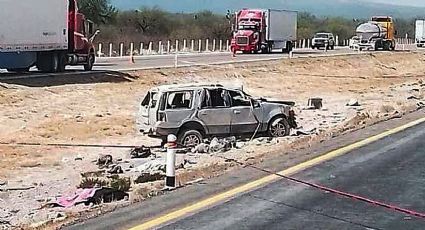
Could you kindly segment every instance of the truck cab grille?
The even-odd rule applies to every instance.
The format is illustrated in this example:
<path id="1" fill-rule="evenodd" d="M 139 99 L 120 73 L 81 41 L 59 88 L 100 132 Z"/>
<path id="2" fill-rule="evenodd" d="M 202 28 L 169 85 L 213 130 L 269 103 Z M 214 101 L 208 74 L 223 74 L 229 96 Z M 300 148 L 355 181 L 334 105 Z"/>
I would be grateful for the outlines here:
<path id="1" fill-rule="evenodd" d="M 244 36 L 240 36 L 242 37 L 237 37 L 236 41 L 237 45 L 247 45 L 249 44 L 249 40 L 248 37 Z"/>

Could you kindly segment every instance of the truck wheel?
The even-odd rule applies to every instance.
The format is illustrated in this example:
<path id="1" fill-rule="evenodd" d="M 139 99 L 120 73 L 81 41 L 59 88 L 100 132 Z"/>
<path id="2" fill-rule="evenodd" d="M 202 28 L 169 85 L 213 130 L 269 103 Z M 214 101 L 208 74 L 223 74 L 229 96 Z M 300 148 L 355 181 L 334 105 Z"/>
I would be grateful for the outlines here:
<path id="1" fill-rule="evenodd" d="M 288 136 L 290 133 L 290 126 L 286 118 L 282 117 L 277 117 L 273 119 L 272 119 L 270 123 L 269 124 L 268 131 L 268 135 L 271 137 L 281 137 Z"/>
<path id="2" fill-rule="evenodd" d="M 91 71 L 93 69 L 94 61 L 95 63 L 95 58 L 94 54 L 90 54 L 88 58 L 89 59 L 87 63 L 84 66 L 84 70 L 87 71 Z"/>
<path id="3" fill-rule="evenodd" d="M 58 72 L 64 72 L 66 68 L 67 61 L 66 56 L 64 53 L 59 53 L 58 56 L 59 61 L 58 66 Z"/>
<path id="4" fill-rule="evenodd" d="M 385 44 L 383 45 L 384 47 L 382 48 L 386 51 L 390 51 L 391 46 L 390 42 L 387 41 L 383 43 Z"/>
<path id="5" fill-rule="evenodd" d="M 178 140 L 180 144 L 186 147 L 193 147 L 198 145 L 202 143 L 203 139 L 203 137 L 201 133 L 199 131 L 195 130 L 183 130 L 180 135 L 179 134 Z"/>
<path id="6" fill-rule="evenodd" d="M 38 69 L 39 70 L 43 72 L 49 72 L 53 73 L 58 71 L 59 67 L 59 60 L 58 56 L 56 52 L 42 52 L 38 54 L 37 59 L 37 63 L 36 65 Z"/>
<path id="7" fill-rule="evenodd" d="M 51 57 L 50 68 L 49 72 L 55 73 L 59 71 L 59 54 L 54 52 L 54 53 L 51 54 Z"/>

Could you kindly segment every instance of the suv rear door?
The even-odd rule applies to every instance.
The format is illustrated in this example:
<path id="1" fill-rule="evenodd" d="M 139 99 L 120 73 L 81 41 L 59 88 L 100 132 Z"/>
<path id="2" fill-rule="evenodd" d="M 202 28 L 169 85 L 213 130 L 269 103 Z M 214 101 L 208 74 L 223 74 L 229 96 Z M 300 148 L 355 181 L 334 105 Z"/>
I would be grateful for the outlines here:
<path id="1" fill-rule="evenodd" d="M 219 135 L 230 134 L 230 128 L 232 109 L 230 106 L 230 100 L 227 91 L 218 87 L 217 89 L 205 89 L 202 94 L 201 105 L 197 115 L 199 119 L 203 122 L 206 127 L 206 135 Z"/>
<path id="2" fill-rule="evenodd" d="M 156 120 L 156 113 L 158 105 L 158 103 L 160 95 L 157 91 L 149 91 L 143 100 L 140 107 L 139 113 L 137 117 L 137 123 L 138 125 L 140 130 L 143 129 L 146 133 L 150 130 L 146 130 L 149 126 L 155 124 Z"/>

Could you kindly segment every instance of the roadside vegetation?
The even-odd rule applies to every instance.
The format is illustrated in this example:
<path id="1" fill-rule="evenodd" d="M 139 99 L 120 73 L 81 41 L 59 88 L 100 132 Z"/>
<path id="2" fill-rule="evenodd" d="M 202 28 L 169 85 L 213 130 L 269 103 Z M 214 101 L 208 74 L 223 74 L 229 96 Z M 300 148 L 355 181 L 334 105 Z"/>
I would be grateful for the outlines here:
<path id="1" fill-rule="evenodd" d="M 231 35 L 231 19 L 224 14 L 215 14 L 210 11 L 204 11 L 193 13 L 173 13 L 165 11 L 157 7 L 149 8 L 141 6 L 139 9 L 122 11 L 118 10 L 110 4 L 109 0 L 79 0 L 79 5 L 80 9 L 87 17 L 93 21 L 102 32 L 97 39 L 98 42 L 109 42 L 113 41 L 126 43 L 133 42 L 147 42 L 151 41 L 183 39 L 229 39 Z M 352 19 L 340 17 L 318 17 L 306 12 L 300 12 L 298 17 L 298 39 L 310 38 L 317 32 L 322 31 L 331 32 L 343 39 L 349 39 L 354 35 L 356 26 L 368 20 L 366 19 Z M 414 19 L 406 19 L 396 18 L 397 37 L 404 37 L 406 33 L 410 35 L 414 35 Z"/>

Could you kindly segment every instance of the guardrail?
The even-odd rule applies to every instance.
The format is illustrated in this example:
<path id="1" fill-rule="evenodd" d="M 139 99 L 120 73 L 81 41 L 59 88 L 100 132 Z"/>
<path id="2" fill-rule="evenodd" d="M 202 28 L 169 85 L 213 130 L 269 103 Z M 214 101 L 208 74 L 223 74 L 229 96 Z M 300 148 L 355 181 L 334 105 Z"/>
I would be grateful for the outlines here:
<path id="1" fill-rule="evenodd" d="M 114 57 L 133 56 L 156 55 L 163 55 L 179 53 L 198 53 L 221 52 L 230 52 L 230 40 L 211 39 L 197 40 L 192 40 L 185 39 L 183 40 L 150 42 L 148 43 L 136 43 L 132 42 L 128 44 L 120 43 L 114 46 L 114 43 L 97 43 L 97 57 Z M 294 42 L 294 48 L 299 49 L 311 49 L 312 39 L 302 39 Z M 340 40 L 338 36 L 335 36 L 335 42 L 338 47 L 346 47 L 350 46 L 350 39 Z M 407 44 L 405 45 L 415 44 L 414 39 L 401 38 L 397 38 L 397 44 Z"/>

